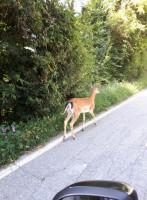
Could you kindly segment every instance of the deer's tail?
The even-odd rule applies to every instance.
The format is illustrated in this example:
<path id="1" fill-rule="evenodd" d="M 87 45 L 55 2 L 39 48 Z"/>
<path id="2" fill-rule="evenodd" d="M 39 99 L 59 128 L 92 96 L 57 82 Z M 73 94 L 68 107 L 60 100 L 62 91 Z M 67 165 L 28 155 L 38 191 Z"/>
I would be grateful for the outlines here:
<path id="1" fill-rule="evenodd" d="M 72 115 L 73 111 L 73 103 L 71 102 L 69 102 L 65 104 L 65 108 L 62 114 L 62 115 L 66 113 L 67 111 L 69 114 L 69 111 Z"/>

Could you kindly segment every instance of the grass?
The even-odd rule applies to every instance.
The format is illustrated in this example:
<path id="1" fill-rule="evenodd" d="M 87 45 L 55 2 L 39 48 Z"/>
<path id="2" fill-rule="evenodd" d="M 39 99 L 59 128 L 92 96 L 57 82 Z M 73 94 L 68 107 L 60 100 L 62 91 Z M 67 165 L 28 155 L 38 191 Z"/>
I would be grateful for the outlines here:
<path id="1" fill-rule="evenodd" d="M 7 126 L 1 125 L 0 128 L 0 166 L 12 163 L 20 156 L 26 152 L 38 147 L 39 146 L 44 144 L 52 138 L 63 131 L 63 123 L 65 118 L 62 114 L 64 108 L 64 104 L 60 113 L 53 113 L 51 117 L 45 117 L 42 119 L 37 119 L 30 121 L 26 124 L 21 123 L 17 126 L 14 122 L 12 126 L 15 126 L 15 131 L 11 126 Z M 130 96 L 134 94 L 147 87 L 147 74 L 146 74 L 137 81 L 131 83 L 129 82 L 120 82 L 122 83 L 115 82 L 108 84 L 110 85 L 100 87 L 100 94 L 96 95 L 95 104 L 95 108 L 94 113 L 97 114 L 122 101 L 126 99 Z M 91 91 L 89 89 L 79 94 L 78 93 L 77 97 L 81 97 L 90 96 Z M 82 122 L 82 115 L 81 114 L 75 125 L 75 126 Z M 86 113 L 86 119 L 91 119 L 91 115 Z M 69 125 L 68 128 L 69 131 Z"/>

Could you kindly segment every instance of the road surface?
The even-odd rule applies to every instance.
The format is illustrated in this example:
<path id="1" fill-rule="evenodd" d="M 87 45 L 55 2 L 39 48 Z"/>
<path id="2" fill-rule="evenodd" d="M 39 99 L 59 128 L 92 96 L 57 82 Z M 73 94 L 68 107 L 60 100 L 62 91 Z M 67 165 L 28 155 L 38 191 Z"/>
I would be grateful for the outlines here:
<path id="1" fill-rule="evenodd" d="M 141 92 L 125 101 L 121 106 L 117 106 L 104 113 L 103 117 L 98 116 L 97 125 L 92 124 L 86 127 L 84 132 L 81 131 L 76 134 L 76 140 L 74 140 L 69 136 L 65 142 L 62 142 L 60 136 L 57 137 L 48 144 L 48 148 L 43 152 L 34 157 L 26 162 L 25 159 L 29 156 L 27 155 L 23 156 L 22 158 L 9 168 L 0 171 L 0 200 L 52 200 L 53 196 L 60 190 L 72 183 L 85 180 L 108 180 L 121 181 L 131 185 L 138 191 L 139 200 L 147 200 L 147 88 Z"/>

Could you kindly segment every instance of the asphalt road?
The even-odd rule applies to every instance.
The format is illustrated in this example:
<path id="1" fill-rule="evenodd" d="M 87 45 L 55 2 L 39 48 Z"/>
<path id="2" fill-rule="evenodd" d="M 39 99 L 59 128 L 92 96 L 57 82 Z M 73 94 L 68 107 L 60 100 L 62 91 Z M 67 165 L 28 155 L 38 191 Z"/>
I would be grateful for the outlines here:
<path id="1" fill-rule="evenodd" d="M 131 98 L 122 105 L 113 110 L 113 112 L 108 112 L 105 117 L 99 119 L 96 126 L 92 124 L 85 128 L 85 131 L 76 133 L 76 140 L 74 140 L 70 137 L 64 142 L 60 142 L 47 150 L 39 156 L 37 156 L 29 162 L 20 166 L 17 166 L 17 162 L 12 166 L 13 170 L 6 175 L 2 176 L 4 172 L 2 169 L 0 172 L 0 200 L 51 200 L 56 193 L 68 185 L 78 181 L 89 180 L 112 180 L 125 182 L 133 186 L 138 191 L 139 200 L 147 200 L 147 89 L 146 89 Z M 47 145 L 53 145 L 61 137 L 57 137 Z M 20 161 L 26 158 L 28 156 L 24 156 Z"/>

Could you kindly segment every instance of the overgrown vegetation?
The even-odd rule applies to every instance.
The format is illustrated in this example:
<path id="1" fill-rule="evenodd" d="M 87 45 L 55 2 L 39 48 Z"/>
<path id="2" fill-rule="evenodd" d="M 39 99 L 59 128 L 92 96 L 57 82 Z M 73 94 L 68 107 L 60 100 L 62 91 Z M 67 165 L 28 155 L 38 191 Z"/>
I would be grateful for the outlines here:
<path id="1" fill-rule="evenodd" d="M 1 125 L 0 128 L 0 166 L 14 162 L 20 155 L 35 148 L 39 145 L 42 145 L 50 139 L 63 131 L 63 124 L 65 116 L 62 115 L 63 107 L 59 113 L 53 113 L 51 117 L 47 117 L 31 120 L 27 123 L 22 123 L 22 122 L 18 125 L 14 123 L 11 125 Z M 147 81 L 146 76 L 143 77 L 141 77 L 139 81 L 131 83 L 127 82 L 122 82 L 120 83 L 116 81 L 106 86 L 100 87 L 100 94 L 96 96 L 95 105 L 95 115 L 102 111 L 106 110 L 111 106 L 120 102 L 144 88 L 147 87 Z M 90 89 L 82 93 L 83 94 L 76 95 L 80 97 L 90 96 Z M 76 123 L 75 126 L 82 122 L 82 114 Z M 86 120 L 91 118 L 91 114 L 86 114 Z M 69 126 L 68 129 L 69 131 Z"/>
<path id="2" fill-rule="evenodd" d="M 84 64 L 86 57 L 86 50 L 80 39 L 80 35 L 76 27 L 76 19 L 73 12 L 60 5 L 57 0 L 51 1 L 37 0 L 17 1 L 9 0 L 1 4 L 0 11 L 1 15 L 0 32 L 0 39 L 1 43 L 0 48 L 0 65 L 1 69 L 0 78 L 0 94 L 1 116 L 1 121 L 27 121 L 34 117 L 42 117 L 48 115 L 60 106 L 62 101 L 63 103 L 67 97 L 75 94 L 78 90 L 80 86 L 85 80 L 82 72 L 87 69 Z"/>
<path id="3" fill-rule="evenodd" d="M 93 50 L 95 54 L 95 63 L 97 67 L 94 72 L 94 79 L 106 83 L 115 79 L 121 81 L 125 79 L 130 81 L 135 78 L 139 78 L 144 72 L 147 68 L 147 62 L 146 58 L 147 50 L 147 42 L 146 38 L 147 34 L 146 30 L 147 18 L 147 5 L 144 0 L 139 1 L 131 0 L 130 1 L 124 0 L 121 1 L 117 0 L 92 0 L 88 5 L 83 8 L 83 11 L 80 19 L 82 24 L 84 24 L 86 31 L 86 35 L 83 31 L 83 37 L 87 36 L 93 43 Z"/>
<path id="4" fill-rule="evenodd" d="M 121 0 L 91 0 L 82 10 L 81 14 L 75 16 L 74 7 L 74 1 L 66 0 L 68 7 L 64 6 L 57 0 L 25 0 L 20 1 L 8 0 L 0 3 L 0 125 L 0 166 L 12 162 L 27 150 L 31 150 L 38 145 L 43 143 L 63 130 L 63 124 L 64 118 L 61 114 L 66 100 L 75 96 L 79 97 L 89 96 L 89 84 L 101 83 L 101 93 L 97 96 L 95 112 L 98 113 L 121 101 L 140 90 L 147 87 L 146 79 L 147 63 L 147 34 L 146 30 L 147 18 L 147 5 L 145 0 Z"/>

